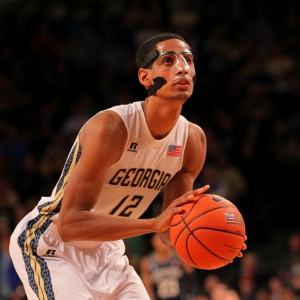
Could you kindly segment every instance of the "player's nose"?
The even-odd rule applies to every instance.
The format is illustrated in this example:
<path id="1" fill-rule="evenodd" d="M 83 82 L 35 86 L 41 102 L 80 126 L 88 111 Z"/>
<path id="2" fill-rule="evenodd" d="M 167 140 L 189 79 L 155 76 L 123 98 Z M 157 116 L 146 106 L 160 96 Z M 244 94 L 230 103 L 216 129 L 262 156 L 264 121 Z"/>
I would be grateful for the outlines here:
<path id="1" fill-rule="evenodd" d="M 190 71 L 190 67 L 187 62 L 184 58 L 179 58 L 177 61 L 178 74 L 188 74 Z"/>

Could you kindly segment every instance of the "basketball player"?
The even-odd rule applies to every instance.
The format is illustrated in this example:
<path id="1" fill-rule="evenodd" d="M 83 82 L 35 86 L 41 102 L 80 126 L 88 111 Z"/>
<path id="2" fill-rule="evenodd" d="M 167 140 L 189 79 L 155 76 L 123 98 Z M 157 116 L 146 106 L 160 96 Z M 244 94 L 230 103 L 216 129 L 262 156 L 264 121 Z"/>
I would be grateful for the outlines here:
<path id="1" fill-rule="evenodd" d="M 168 232 L 173 215 L 179 213 L 183 204 L 191 200 L 192 195 L 199 195 L 209 190 L 209 185 L 193 191 L 193 184 L 204 163 L 206 152 L 206 138 L 201 128 L 189 122 L 180 114 L 183 104 L 192 94 L 196 74 L 191 49 L 185 40 L 180 36 L 166 33 L 156 36 L 143 43 L 137 52 L 136 58 L 139 82 L 148 90 L 148 97 L 143 101 L 114 107 L 98 113 L 87 122 L 80 131 L 69 154 L 61 175 L 50 197 L 42 197 L 37 206 L 16 227 L 11 237 L 10 253 L 17 271 L 24 285 L 28 299 L 57 299 L 61 300 L 114 299 L 140 300 L 150 299 L 140 278 L 129 264 L 124 252 L 124 243 L 122 239 L 153 232 L 159 232 L 165 243 L 170 243 Z M 138 219 L 155 198 L 164 188 L 164 199 L 161 215 L 148 219 Z"/>

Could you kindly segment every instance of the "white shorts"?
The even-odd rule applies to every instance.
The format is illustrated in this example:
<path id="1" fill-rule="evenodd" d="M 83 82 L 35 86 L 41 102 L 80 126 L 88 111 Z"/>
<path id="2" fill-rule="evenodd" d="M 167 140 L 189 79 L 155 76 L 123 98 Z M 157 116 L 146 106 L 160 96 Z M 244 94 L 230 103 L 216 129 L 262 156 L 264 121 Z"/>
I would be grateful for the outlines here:
<path id="1" fill-rule="evenodd" d="M 129 265 L 127 257 L 124 255 L 125 247 L 123 240 L 102 243 L 90 242 L 65 243 L 61 241 L 54 222 L 48 220 L 43 223 L 37 218 L 39 214 L 36 208 L 30 213 L 24 217 L 15 229 L 11 237 L 10 246 L 10 254 L 17 272 L 24 286 L 28 300 L 65 300 L 69 299 L 76 300 L 112 300 L 116 299 L 121 300 L 148 300 L 150 299 L 140 278 L 132 266 Z M 35 229 L 37 225 L 41 225 L 39 230 Z"/>

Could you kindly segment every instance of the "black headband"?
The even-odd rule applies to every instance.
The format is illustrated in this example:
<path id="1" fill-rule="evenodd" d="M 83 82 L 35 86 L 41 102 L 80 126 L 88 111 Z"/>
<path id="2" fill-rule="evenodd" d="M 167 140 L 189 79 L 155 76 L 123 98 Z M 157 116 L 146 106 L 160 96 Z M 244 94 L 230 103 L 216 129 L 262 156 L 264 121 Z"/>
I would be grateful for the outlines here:
<path id="1" fill-rule="evenodd" d="M 159 53 L 156 48 L 154 49 L 149 53 L 146 56 L 140 65 L 140 68 L 146 68 L 152 61 L 158 57 Z"/>

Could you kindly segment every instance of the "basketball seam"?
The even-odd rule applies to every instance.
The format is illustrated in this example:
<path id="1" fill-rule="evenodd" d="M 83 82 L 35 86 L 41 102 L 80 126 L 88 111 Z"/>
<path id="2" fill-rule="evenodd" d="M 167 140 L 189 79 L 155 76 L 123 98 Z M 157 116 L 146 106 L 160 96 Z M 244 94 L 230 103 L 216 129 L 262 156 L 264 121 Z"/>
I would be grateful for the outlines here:
<path id="1" fill-rule="evenodd" d="M 207 261 L 202 258 L 198 263 L 194 260 L 192 256 L 195 252 L 192 250 L 197 243 L 202 246 L 205 251 L 209 252 L 213 256 L 221 260 L 228 263 L 232 261 L 232 259 L 223 257 L 214 252 L 218 252 L 216 248 L 212 250 L 205 245 L 205 240 L 201 242 L 201 237 L 197 237 L 196 233 L 201 230 L 216 231 L 220 232 L 234 236 L 244 237 L 243 233 L 240 233 L 224 229 L 221 229 L 208 226 L 198 227 L 192 230 L 189 226 L 198 219 L 202 217 L 207 214 L 219 209 L 233 209 L 232 214 L 240 213 L 236 206 L 233 204 L 224 202 L 222 206 L 213 207 L 201 212 L 193 212 L 199 215 L 193 216 L 191 220 L 190 216 L 198 203 L 203 197 L 207 196 L 207 194 L 202 194 L 194 201 L 190 207 L 186 209 L 184 214 L 180 213 L 179 215 L 180 217 L 178 222 L 171 225 L 174 228 L 178 226 L 183 226 L 185 227 L 176 229 L 176 235 L 173 246 L 176 250 L 181 235 L 185 232 L 184 236 L 186 236 L 185 246 L 185 250 L 190 260 L 193 264 L 199 268 L 201 268 L 201 263 Z M 237 223 L 234 223 L 242 228 L 245 228 L 245 225 Z M 189 249 L 189 241 L 193 243 L 190 245 L 192 248 Z M 224 198 L 224 200 L 218 202 L 222 202 L 228 199 Z M 186 233 L 185 229 L 189 230 Z M 209 196 L 214 200 L 213 197 Z M 231 223 L 230 221 L 226 224 Z M 224 217 L 226 218 L 226 213 Z M 214 224 L 210 226 L 217 225 Z M 238 249 L 238 247 L 235 248 Z"/>
<path id="2" fill-rule="evenodd" d="M 198 266 L 198 268 L 202 267 L 198 265 L 193 259 L 190 254 L 190 252 L 188 246 L 188 241 L 191 236 L 193 236 L 205 249 L 213 255 L 221 259 L 222 260 L 230 262 L 232 260 L 224 258 L 219 256 L 215 253 L 213 252 L 202 243 L 193 233 L 196 230 L 191 231 L 182 215 L 181 215 L 183 223 L 185 224 L 185 227 L 181 230 L 176 239 L 174 245 L 175 246 L 180 235 L 184 230 L 185 229 L 187 229 L 190 233 L 186 241 L 186 248 L 189 256 L 191 260 L 194 264 L 194 265 Z M 225 232 L 227 231 L 223 230 L 221 231 Z M 210 229 L 212 228 L 208 228 L 206 229 Z M 228 232 L 231 233 L 233 232 Z"/>
<path id="3" fill-rule="evenodd" d="M 191 234 L 189 234 L 187 239 L 186 240 L 186 248 L 190 258 L 196 266 L 197 265 L 200 269 L 200 266 L 196 263 L 195 262 L 191 256 L 190 253 L 188 246 L 188 241 L 191 236 L 193 236 L 205 249 L 213 255 L 217 257 L 222 260 L 230 262 L 231 260 L 232 259 L 227 259 L 218 255 L 208 248 L 195 236 L 191 230 L 189 230 Z"/>
<path id="4" fill-rule="evenodd" d="M 187 228 L 188 228 L 188 225 L 195 220 L 209 212 L 216 210 L 220 208 L 231 207 L 233 208 L 233 206 L 229 205 L 227 206 L 223 206 L 214 208 L 206 211 L 202 213 L 193 219 L 188 223 L 185 222 L 185 220 L 188 215 L 192 210 L 191 208 L 190 210 L 186 216 L 184 218 L 182 214 L 180 214 L 181 218 L 181 221 L 173 225 L 171 225 L 171 227 L 175 227 L 176 226 L 182 222 L 184 223 Z M 179 233 L 175 241 L 174 245 L 176 245 L 177 240 L 181 233 L 184 231 L 185 227 L 179 232 Z M 196 200 L 195 204 L 197 202 Z"/>
<path id="5" fill-rule="evenodd" d="M 196 218 L 200 218 L 199 217 L 204 215 L 208 213 L 209 212 L 223 208 L 232 208 L 237 209 L 233 206 L 231 205 L 224 205 L 226 206 L 221 206 L 213 208 L 202 213 L 198 215 L 192 220 L 195 220 Z M 186 218 L 191 211 L 192 210 L 190 210 L 187 215 L 186 215 L 184 219 L 186 219 Z"/>
<path id="6" fill-rule="evenodd" d="M 201 230 L 210 230 L 215 231 L 222 232 L 230 234 L 239 236 L 244 237 L 244 236 L 245 235 L 234 232 L 223 229 L 208 227 L 197 227 L 197 228 L 191 231 L 190 228 L 189 230 L 191 233 L 195 231 L 200 229 Z M 186 227 L 189 228 L 188 226 Z"/>
<path id="7" fill-rule="evenodd" d="M 225 206 L 215 207 L 215 208 L 207 210 L 200 214 L 195 217 L 192 221 L 199 217 L 204 215 L 209 212 L 219 209 L 224 208 L 232 208 L 236 209 L 237 208 L 231 205 L 227 205 Z M 179 215 L 182 217 L 182 220 L 185 220 L 191 212 L 193 207 L 194 207 L 194 205 L 192 206 L 190 210 L 186 215 L 184 218 L 182 214 Z M 181 223 L 181 221 L 175 224 L 172 224 L 171 227 L 174 227 Z"/>

